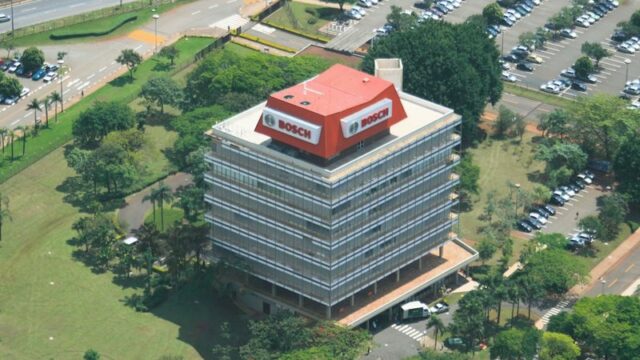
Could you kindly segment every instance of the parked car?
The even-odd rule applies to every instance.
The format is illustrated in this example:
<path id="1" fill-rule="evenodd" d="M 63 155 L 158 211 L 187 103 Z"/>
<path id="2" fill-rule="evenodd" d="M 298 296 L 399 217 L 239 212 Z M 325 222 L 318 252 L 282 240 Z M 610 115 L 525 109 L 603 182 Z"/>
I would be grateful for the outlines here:
<path id="1" fill-rule="evenodd" d="M 554 94 L 559 94 L 560 92 L 560 88 L 556 85 L 551 82 L 547 82 L 549 83 L 543 84 L 540 86 L 540 90 L 546 92 Z"/>
<path id="2" fill-rule="evenodd" d="M 571 84 L 571 88 L 578 91 L 587 91 L 587 86 L 583 83 L 579 81 L 573 81 Z"/>
<path id="3" fill-rule="evenodd" d="M 578 179 L 582 180 L 584 182 L 588 185 L 592 183 L 593 181 L 593 177 L 591 177 L 584 173 L 581 173 L 577 175 Z"/>
<path id="4" fill-rule="evenodd" d="M 533 231 L 533 229 L 530 225 L 525 222 L 521 220 L 517 222 L 517 229 L 521 231 L 529 233 Z"/>
<path id="5" fill-rule="evenodd" d="M 540 213 L 540 211 L 542 211 L 546 212 L 549 216 L 554 216 L 556 213 L 555 209 L 551 206 L 547 205 L 537 205 L 536 207 Z"/>
<path id="6" fill-rule="evenodd" d="M 575 250 L 581 248 L 585 246 L 585 242 L 581 239 L 579 237 L 573 236 L 574 237 L 570 237 L 568 240 L 567 248 L 571 250 Z"/>
<path id="7" fill-rule="evenodd" d="M 503 71 L 502 74 L 501 79 L 505 81 L 512 82 L 516 82 L 517 80 L 517 79 L 514 75 L 507 71 Z"/>
<path id="8" fill-rule="evenodd" d="M 510 54 L 503 57 L 503 59 L 504 61 L 509 62 L 516 63 L 520 61 L 518 57 L 512 54 Z"/>
<path id="9" fill-rule="evenodd" d="M 562 198 L 565 202 L 570 200 L 570 196 L 561 190 L 558 189 L 553 192 L 553 195 L 556 195 Z"/>
<path id="10" fill-rule="evenodd" d="M 577 34 L 574 30 L 566 28 L 561 30 L 560 31 L 560 35 L 566 38 L 574 39 L 577 38 Z"/>
<path id="11" fill-rule="evenodd" d="M 576 194 L 570 187 L 566 186 L 560 186 L 559 189 L 566 194 L 571 197 L 574 197 Z"/>
<path id="12" fill-rule="evenodd" d="M 541 209 L 536 206 L 531 206 L 529 210 L 530 212 L 534 212 L 537 213 L 547 219 L 550 215 L 549 213 Z"/>
<path id="13" fill-rule="evenodd" d="M 534 54 L 530 54 L 526 59 L 527 61 L 538 64 L 541 64 L 545 61 L 539 56 Z"/>
<path id="14" fill-rule="evenodd" d="M 25 88 L 22 89 L 19 96 L 21 98 L 28 96 L 30 93 L 30 89 L 25 87 Z"/>
<path id="15" fill-rule="evenodd" d="M 13 73 L 17 71 L 17 70 L 21 65 L 21 63 L 19 61 L 15 61 L 9 66 L 8 71 L 9 73 Z"/>
<path id="16" fill-rule="evenodd" d="M 3 102 L 6 105 L 12 105 L 16 103 L 19 99 L 19 97 L 17 96 L 13 97 L 6 97 Z"/>
<path id="17" fill-rule="evenodd" d="M 584 78 L 580 77 L 579 79 L 585 82 L 593 84 L 598 82 L 597 78 L 594 75 L 590 74 L 585 77 L 587 78 Z"/>
<path id="18" fill-rule="evenodd" d="M 562 70 L 560 74 L 561 76 L 573 79 L 576 76 L 575 71 L 573 68 L 569 68 Z"/>
<path id="19" fill-rule="evenodd" d="M 625 32 L 618 30 L 612 34 L 611 39 L 612 40 L 616 42 L 622 42 L 626 40 L 627 40 L 628 36 Z"/>
<path id="20" fill-rule="evenodd" d="M 445 338 L 444 344 L 447 348 L 452 349 L 463 349 L 465 345 L 463 339 L 456 337 L 450 337 L 446 339 Z"/>
<path id="21" fill-rule="evenodd" d="M 527 62 L 521 62 L 517 64 L 516 68 L 520 70 L 530 72 L 534 71 L 534 68 L 532 64 Z"/>
<path id="22" fill-rule="evenodd" d="M 357 10 L 352 9 L 346 12 L 346 16 L 355 20 L 359 20 L 363 17 L 362 16 Z"/>
<path id="23" fill-rule="evenodd" d="M 530 218 L 536 221 L 542 225 L 546 225 L 547 221 L 547 219 L 543 216 L 536 212 L 531 212 L 529 215 Z"/>
<path id="24" fill-rule="evenodd" d="M 42 79 L 46 74 L 46 70 L 44 67 L 35 71 L 33 75 L 32 76 L 32 80 L 36 81 Z"/>
<path id="25" fill-rule="evenodd" d="M 449 306 L 446 302 L 442 301 L 440 301 L 433 306 L 429 308 L 430 312 L 433 314 L 438 314 L 445 313 L 449 311 Z"/>
<path id="26" fill-rule="evenodd" d="M 352 8 L 350 9 L 357 11 L 361 16 L 365 16 L 366 14 L 366 10 L 364 8 L 357 6 L 352 6 Z"/>
<path id="27" fill-rule="evenodd" d="M 554 205 L 561 206 L 563 206 L 565 203 L 566 202 L 562 196 L 555 194 L 553 194 L 550 199 L 550 203 Z"/>
<path id="28" fill-rule="evenodd" d="M 526 218 L 522 220 L 524 222 L 532 228 L 537 230 L 541 230 L 543 225 L 534 219 L 530 218 Z"/>
<path id="29" fill-rule="evenodd" d="M 11 20 L 11 17 L 5 14 L 1 13 L 0 14 L 0 23 L 2 23 L 7 22 Z"/>
<path id="30" fill-rule="evenodd" d="M 58 74 L 56 72 L 50 71 L 52 72 L 47 73 L 45 77 L 43 79 L 44 82 L 50 82 L 57 78 Z"/>
<path id="31" fill-rule="evenodd" d="M 368 8 L 373 6 L 373 3 L 369 0 L 359 0 L 357 4 L 360 6 L 362 6 Z"/>

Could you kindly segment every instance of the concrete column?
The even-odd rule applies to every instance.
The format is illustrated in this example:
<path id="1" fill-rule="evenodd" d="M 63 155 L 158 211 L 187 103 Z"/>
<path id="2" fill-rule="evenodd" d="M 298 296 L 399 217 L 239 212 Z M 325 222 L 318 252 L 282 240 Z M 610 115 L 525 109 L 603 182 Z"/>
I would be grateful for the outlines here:
<path id="1" fill-rule="evenodd" d="M 353 295 L 351 295 L 350 300 L 351 306 L 354 306 L 355 304 L 355 296 Z"/>
<path id="2" fill-rule="evenodd" d="M 302 308 L 303 306 L 304 308 L 304 299 L 302 295 L 298 294 L 298 306 Z"/>
<path id="3" fill-rule="evenodd" d="M 388 319 L 389 323 L 392 323 L 393 321 L 393 317 L 392 310 L 391 306 L 388 310 Z"/>
<path id="4" fill-rule="evenodd" d="M 441 257 L 442 259 L 443 255 L 443 246 L 440 246 L 439 249 L 439 257 Z"/>
<path id="5" fill-rule="evenodd" d="M 400 270 L 397 270 L 396 273 L 396 282 L 399 282 L 400 280 Z"/>
<path id="6" fill-rule="evenodd" d="M 457 271 L 455 273 L 455 284 L 458 285 L 459 285 L 459 275 Z"/>
<path id="7" fill-rule="evenodd" d="M 327 306 L 326 309 L 326 316 L 327 320 L 330 320 L 331 318 L 331 306 Z"/>
<path id="8" fill-rule="evenodd" d="M 271 294 L 274 298 L 276 295 L 276 285 L 272 283 L 271 286 Z"/>
<path id="9" fill-rule="evenodd" d="M 374 282 L 374 294 L 377 294 L 377 282 Z"/>
<path id="10" fill-rule="evenodd" d="M 422 259 L 424 258 L 420 257 L 419 260 L 419 270 L 422 270 Z"/>
<path id="11" fill-rule="evenodd" d="M 366 322 L 366 326 L 368 332 L 371 328 L 370 327 L 370 320 L 368 320 Z"/>

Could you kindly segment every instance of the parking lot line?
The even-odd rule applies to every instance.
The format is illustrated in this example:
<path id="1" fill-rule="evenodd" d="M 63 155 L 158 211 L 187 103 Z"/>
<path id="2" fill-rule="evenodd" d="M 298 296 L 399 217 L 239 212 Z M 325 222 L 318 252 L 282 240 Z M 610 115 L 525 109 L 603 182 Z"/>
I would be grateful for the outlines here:
<path id="1" fill-rule="evenodd" d="M 563 45 L 562 45 L 558 43 L 549 43 L 545 46 L 550 46 L 555 47 L 564 48 L 567 46 Z"/>
<path id="2" fill-rule="evenodd" d="M 568 202 L 564 203 L 569 206 L 573 206 L 572 207 L 575 205 Z"/>
<path id="3" fill-rule="evenodd" d="M 557 54 L 555 52 L 551 52 L 544 50 L 538 50 L 536 51 L 544 53 L 546 54 L 553 55 Z"/>
<path id="4" fill-rule="evenodd" d="M 560 207 L 561 209 L 566 210 L 568 211 L 569 209 L 565 207 Z"/>
<path id="5" fill-rule="evenodd" d="M 580 194 L 576 194 L 576 196 L 581 197 L 581 198 L 584 197 L 584 196 Z"/>
<path id="6" fill-rule="evenodd" d="M 618 60 L 612 57 L 608 57 L 608 58 L 603 59 L 599 62 L 607 64 L 609 62 L 613 62 L 619 64 L 624 64 L 624 61 L 622 60 Z"/>

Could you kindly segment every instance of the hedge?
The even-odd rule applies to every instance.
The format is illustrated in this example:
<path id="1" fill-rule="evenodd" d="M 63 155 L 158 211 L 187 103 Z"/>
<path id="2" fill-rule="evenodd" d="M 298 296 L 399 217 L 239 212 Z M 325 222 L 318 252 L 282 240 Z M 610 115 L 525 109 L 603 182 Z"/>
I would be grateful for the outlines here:
<path id="1" fill-rule="evenodd" d="M 244 33 L 240 33 L 239 36 L 246 39 L 259 43 L 263 45 L 267 46 L 283 51 L 291 53 L 296 53 L 297 51 L 295 49 L 287 47 L 283 45 L 263 39 L 259 37 Z"/>
<path id="2" fill-rule="evenodd" d="M 61 40 L 77 38 L 88 37 L 95 37 L 107 35 L 111 33 L 127 23 L 138 20 L 138 16 L 133 16 L 124 20 L 110 29 L 105 31 L 99 32 L 76 33 L 68 34 L 62 34 L 60 35 L 52 34 L 48 37 L 52 40 Z"/>
<path id="3" fill-rule="evenodd" d="M 297 35 L 313 40 L 325 43 L 329 42 L 332 39 L 326 36 L 310 34 L 281 24 L 272 22 L 268 20 L 263 20 L 262 23 L 281 30 Z"/>

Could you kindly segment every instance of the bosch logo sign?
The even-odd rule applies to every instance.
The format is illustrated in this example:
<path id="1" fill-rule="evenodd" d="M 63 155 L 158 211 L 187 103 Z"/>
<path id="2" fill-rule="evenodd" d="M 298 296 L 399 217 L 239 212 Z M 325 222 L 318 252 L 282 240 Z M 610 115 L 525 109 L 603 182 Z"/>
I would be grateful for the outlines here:
<path id="1" fill-rule="evenodd" d="M 392 101 L 388 97 L 351 115 L 340 120 L 344 138 L 348 138 L 389 119 L 392 115 Z"/>
<path id="2" fill-rule="evenodd" d="M 298 139 L 314 144 L 318 144 L 322 127 L 270 108 L 264 108 L 262 119 L 263 125 L 270 128 Z"/>

